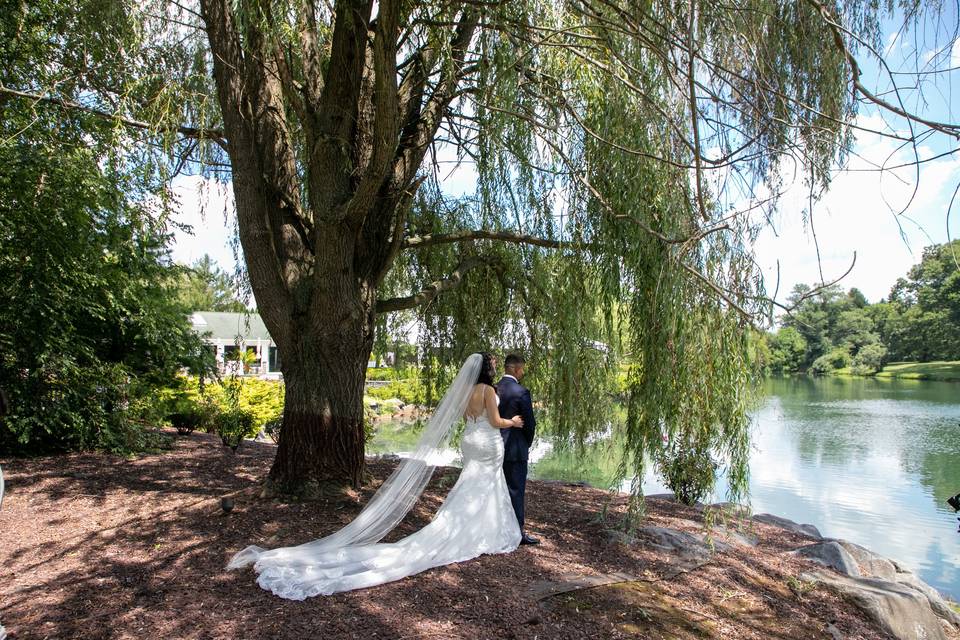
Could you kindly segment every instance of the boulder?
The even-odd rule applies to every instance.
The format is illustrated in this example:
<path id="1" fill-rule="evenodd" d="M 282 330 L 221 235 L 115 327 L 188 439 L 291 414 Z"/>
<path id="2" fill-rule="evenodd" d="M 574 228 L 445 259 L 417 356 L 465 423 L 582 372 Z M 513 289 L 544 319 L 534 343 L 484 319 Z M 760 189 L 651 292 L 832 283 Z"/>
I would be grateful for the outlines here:
<path id="1" fill-rule="evenodd" d="M 834 541 L 846 550 L 859 566 L 860 574 L 865 577 L 895 582 L 919 592 L 926 598 L 930 607 L 937 616 L 953 625 L 960 627 L 960 614 L 953 610 L 936 590 L 922 580 L 915 574 L 894 561 L 883 557 L 864 547 L 848 541 L 839 539 Z"/>
<path id="2" fill-rule="evenodd" d="M 790 554 L 799 556 L 833 569 L 843 575 L 856 577 L 861 575 L 857 562 L 847 550 L 836 541 L 832 540 L 815 543 L 790 552 Z"/>
<path id="3" fill-rule="evenodd" d="M 918 591 L 900 583 L 872 578 L 839 575 L 829 571 L 815 571 L 801 574 L 801 579 L 812 580 L 844 596 L 861 609 L 883 629 L 899 640 L 947 640 L 939 619 L 931 608 L 927 599 Z"/>
<path id="4" fill-rule="evenodd" d="M 645 539 L 646 544 L 656 549 L 679 556 L 682 559 L 697 562 L 706 562 L 711 558 L 715 551 L 729 551 L 730 545 L 717 540 L 708 541 L 703 535 L 663 527 L 650 526 L 641 528 L 637 532 L 639 536 Z"/>
<path id="5" fill-rule="evenodd" d="M 815 526 L 808 524 L 799 524 L 791 520 L 771 514 L 765 513 L 759 514 L 753 516 L 753 520 L 770 525 L 804 536 L 819 540 L 823 539 L 823 537 Z"/>
<path id="6" fill-rule="evenodd" d="M 834 541 L 845 549 L 856 562 L 859 566 L 861 575 L 868 577 L 894 581 L 898 572 L 896 567 L 893 562 L 859 545 L 845 540 L 838 539 Z"/>
<path id="7" fill-rule="evenodd" d="M 644 499 L 655 499 L 662 500 L 670 502 L 675 502 L 676 498 L 675 494 L 671 492 L 664 493 L 644 495 Z"/>
<path id="8" fill-rule="evenodd" d="M 950 607 L 940 594 L 932 587 L 923 581 L 913 573 L 907 570 L 897 572 L 894 581 L 901 585 L 914 589 L 923 595 L 927 600 L 931 608 L 937 616 L 957 627 L 960 627 L 960 614 Z"/>
<path id="9" fill-rule="evenodd" d="M 897 638 L 943 638 L 941 624 L 945 623 L 949 626 L 960 627 L 960 615 L 952 609 L 937 591 L 914 574 L 894 561 L 883 557 L 860 545 L 842 539 L 832 539 L 796 549 L 792 553 L 831 568 L 846 577 L 859 580 L 845 582 L 842 589 L 835 583 L 829 583 L 845 594 L 859 588 L 862 592 L 854 601 L 879 622 L 885 616 L 913 607 L 910 619 L 924 621 L 914 635 L 900 635 L 891 631 Z M 936 633 L 931 632 L 930 614 L 939 619 Z M 822 577 L 830 574 L 818 571 L 819 581 L 828 582 Z M 903 627 L 886 625 L 884 629 L 907 629 Z"/>

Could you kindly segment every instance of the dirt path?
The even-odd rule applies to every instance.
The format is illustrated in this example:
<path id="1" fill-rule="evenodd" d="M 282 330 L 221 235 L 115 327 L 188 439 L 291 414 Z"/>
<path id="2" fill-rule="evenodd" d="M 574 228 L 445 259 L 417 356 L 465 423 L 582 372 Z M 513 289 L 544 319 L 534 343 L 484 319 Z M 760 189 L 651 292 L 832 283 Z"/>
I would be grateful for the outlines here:
<path id="1" fill-rule="evenodd" d="M 248 444 L 235 457 L 212 436 L 196 434 L 177 440 L 173 451 L 131 459 L 95 454 L 0 461 L 7 475 L 7 495 L 0 513 L 0 619 L 13 640 L 32 638 L 531 638 L 830 638 L 826 627 L 832 623 L 845 638 L 885 638 L 851 606 L 822 589 L 798 590 L 794 579 L 807 565 L 779 553 L 805 543 L 802 538 L 756 524 L 757 548 L 736 547 L 695 570 L 677 574 L 677 559 L 645 545 L 614 542 L 597 516 L 609 495 L 597 489 L 533 481 L 528 490 L 529 528 L 544 544 L 433 570 L 381 587 L 300 602 L 284 601 L 256 587 L 251 570 L 227 572 L 223 568 L 231 554 L 250 543 L 272 546 L 296 544 L 329 534 L 350 520 L 375 488 L 371 486 L 352 499 L 292 504 L 253 498 L 256 482 L 265 475 L 274 451 L 272 444 Z M 417 508 L 389 539 L 396 539 L 424 525 L 459 472 L 447 468 L 436 475 Z M 663 501 L 649 500 L 649 524 L 702 532 L 700 512 Z M 236 510 L 224 515 L 219 506 L 219 496 L 238 491 Z M 375 478 L 387 477 L 391 463 L 376 461 L 369 466 Z M 626 499 L 617 497 L 609 508 L 613 516 L 623 512 Z M 590 582 L 607 584 L 549 594 Z"/>

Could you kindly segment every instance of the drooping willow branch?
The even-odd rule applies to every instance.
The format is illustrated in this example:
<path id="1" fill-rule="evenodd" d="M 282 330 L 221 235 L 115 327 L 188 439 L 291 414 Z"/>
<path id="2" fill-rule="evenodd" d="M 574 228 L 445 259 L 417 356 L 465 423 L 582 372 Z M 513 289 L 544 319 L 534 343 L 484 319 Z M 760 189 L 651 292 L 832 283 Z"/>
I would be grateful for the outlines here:
<path id="1" fill-rule="evenodd" d="M 186 138 L 198 140 L 209 140 L 215 143 L 227 152 L 227 141 L 223 130 L 182 125 L 167 127 L 159 126 L 85 105 L 68 99 L 15 90 L 0 84 L 0 95 L 5 95 L 17 98 L 52 104 L 65 109 L 80 111 L 90 114 L 105 120 L 116 122 L 125 126 L 146 131 L 173 133 L 178 133 Z"/>
<path id="2" fill-rule="evenodd" d="M 476 267 L 492 263 L 493 259 L 488 257 L 471 256 L 462 260 L 454 271 L 447 277 L 433 282 L 417 293 L 406 297 L 393 298 L 377 301 L 375 309 L 376 313 L 394 312 L 414 308 L 428 303 L 442 293 L 453 289 L 459 286 L 468 272 Z"/>
<path id="3" fill-rule="evenodd" d="M 818 0 L 807 0 L 821 15 L 828 26 L 831 30 L 835 44 L 844 56 L 851 70 L 852 82 L 855 90 L 871 102 L 908 120 L 917 122 L 930 128 L 958 139 L 960 139 L 960 125 L 949 123 L 938 122 L 921 117 L 887 101 L 876 95 L 863 85 L 860 79 L 862 73 L 858 62 L 844 41 L 843 34 L 845 30 L 831 15 L 829 10 Z"/>

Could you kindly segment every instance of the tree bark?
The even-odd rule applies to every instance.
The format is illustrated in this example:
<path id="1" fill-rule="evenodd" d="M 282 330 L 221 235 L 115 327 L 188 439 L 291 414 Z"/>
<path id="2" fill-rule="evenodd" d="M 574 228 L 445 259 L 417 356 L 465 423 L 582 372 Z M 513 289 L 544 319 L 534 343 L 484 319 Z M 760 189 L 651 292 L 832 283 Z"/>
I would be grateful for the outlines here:
<path id="1" fill-rule="evenodd" d="M 269 23 L 272 19 L 270 3 L 245 0 L 243 13 L 229 0 L 201 0 L 201 10 L 211 48 L 214 78 L 230 157 L 240 239 L 252 288 L 263 321 L 278 346 L 285 383 L 285 406 L 278 453 L 267 480 L 266 492 L 314 497 L 329 483 L 359 485 L 364 472 L 363 390 L 367 363 L 372 350 L 377 288 L 401 248 L 406 211 L 419 184 L 417 173 L 455 91 L 478 19 L 476 11 L 465 7 L 450 35 L 451 63 L 443 65 L 431 93 L 424 93 L 436 61 L 416 66 L 405 75 L 402 101 L 396 64 L 401 6 L 400 0 L 380 0 L 375 20 L 371 20 L 375 0 L 337 0 L 329 56 L 322 79 L 312 4 L 306 3 L 300 25 L 304 37 L 306 81 L 300 89 L 276 40 L 245 15 L 261 15 Z"/>
<path id="2" fill-rule="evenodd" d="M 277 453 L 265 487 L 268 493 L 278 493 L 310 498 L 323 494 L 326 486 L 349 484 L 357 488 L 363 480 L 365 432 L 362 400 L 366 368 L 373 344 L 372 315 L 344 326 L 342 313 L 333 310 L 326 317 L 335 328 L 303 326 L 297 329 L 281 350 L 281 366 L 285 382 L 285 399 L 282 429 Z"/>

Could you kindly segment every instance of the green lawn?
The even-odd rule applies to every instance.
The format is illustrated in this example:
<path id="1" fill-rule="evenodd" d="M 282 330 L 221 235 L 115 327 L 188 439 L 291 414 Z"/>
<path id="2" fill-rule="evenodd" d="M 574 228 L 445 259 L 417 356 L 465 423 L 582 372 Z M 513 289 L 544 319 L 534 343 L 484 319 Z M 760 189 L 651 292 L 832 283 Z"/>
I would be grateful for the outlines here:
<path id="1" fill-rule="evenodd" d="M 906 362 L 890 363 L 875 375 L 881 378 L 895 378 L 925 380 L 960 381 L 960 361 L 940 361 L 924 363 Z"/>

